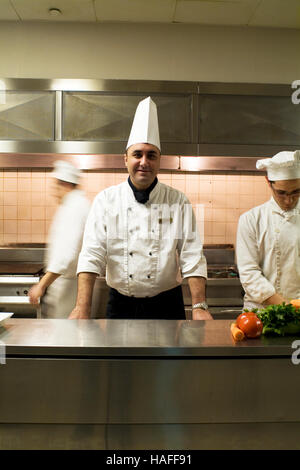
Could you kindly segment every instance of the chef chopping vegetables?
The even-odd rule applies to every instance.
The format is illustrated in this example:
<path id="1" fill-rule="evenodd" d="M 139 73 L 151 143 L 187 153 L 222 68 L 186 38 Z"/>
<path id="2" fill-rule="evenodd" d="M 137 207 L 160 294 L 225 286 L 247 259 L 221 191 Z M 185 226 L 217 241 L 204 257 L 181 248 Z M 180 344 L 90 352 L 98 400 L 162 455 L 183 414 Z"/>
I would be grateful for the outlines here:
<path id="1" fill-rule="evenodd" d="M 41 298 L 42 308 L 42 317 L 47 318 L 67 318 L 70 312 L 75 307 L 77 291 L 77 280 L 76 271 L 79 253 L 81 248 L 84 228 L 90 207 L 90 203 L 78 186 L 80 179 L 80 171 L 70 163 L 65 161 L 57 161 L 52 172 L 55 196 L 60 204 L 55 214 L 50 228 L 48 244 L 46 255 L 46 272 L 38 284 L 32 287 L 29 292 L 30 303 L 37 304 Z"/>
<path id="2" fill-rule="evenodd" d="M 129 175 L 128 179 L 119 185 L 108 188 L 101 192 L 95 198 L 86 225 L 82 249 L 78 264 L 78 293 L 76 306 L 70 315 L 69 319 L 90 317 L 92 293 L 96 277 L 104 274 L 110 290 L 107 308 L 107 317 L 113 319 L 185 319 L 185 315 L 181 284 L 178 274 L 180 268 L 182 278 L 187 278 L 192 295 L 193 309 L 193 319 L 212 319 L 205 301 L 205 291 L 207 268 L 194 214 L 190 203 L 184 194 L 158 181 L 157 176 L 160 167 L 161 151 L 156 103 L 149 97 L 138 103 L 124 158 Z"/>
<path id="3" fill-rule="evenodd" d="M 254 308 L 261 308 L 272 305 L 287 303 L 292 299 L 300 299 L 300 204 L 299 200 L 300 194 L 300 151 L 291 152 L 284 151 L 277 154 L 272 158 L 257 160 L 257 168 L 267 171 L 266 181 L 273 195 L 269 201 L 241 215 L 238 226 L 236 250 L 237 254 L 237 262 L 241 282 L 245 291 L 244 308 L 250 310 Z"/>

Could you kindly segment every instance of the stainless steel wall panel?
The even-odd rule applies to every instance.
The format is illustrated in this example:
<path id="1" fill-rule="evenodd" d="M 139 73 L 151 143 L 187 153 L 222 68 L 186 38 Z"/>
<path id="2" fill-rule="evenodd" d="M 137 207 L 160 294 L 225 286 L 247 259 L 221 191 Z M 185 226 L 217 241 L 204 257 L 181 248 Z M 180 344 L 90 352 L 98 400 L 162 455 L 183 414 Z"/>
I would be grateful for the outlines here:
<path id="1" fill-rule="evenodd" d="M 291 86 L 286 84 L 278 84 L 236 83 L 206 82 L 180 81 L 139 80 L 97 79 L 59 79 L 1 78 L 1 81 L 5 84 L 6 90 L 43 91 L 50 90 L 54 91 L 59 90 L 65 91 L 110 92 L 130 92 L 185 93 L 210 94 L 228 94 L 233 95 L 238 94 L 270 96 L 290 96 L 292 91 Z"/>
<path id="2" fill-rule="evenodd" d="M 121 142 L 124 149 L 123 142 L 127 142 L 136 108 L 139 101 L 147 97 L 147 95 L 136 94 L 132 95 L 117 94 L 111 95 L 106 94 L 78 93 L 65 92 L 64 97 L 63 140 L 79 141 L 114 141 Z M 157 105 L 158 110 L 160 129 L 160 138 L 163 146 L 163 142 L 177 142 L 190 143 L 192 140 L 192 100 L 191 95 L 168 95 L 166 96 L 151 94 Z"/>
<path id="3" fill-rule="evenodd" d="M 199 118 L 199 129 L 200 143 L 271 145 L 300 145 L 300 109 L 292 103 L 291 96 L 287 97 L 277 96 L 250 96 L 228 95 L 203 95 L 198 97 L 200 101 L 199 106 L 200 113 Z"/>
<path id="4" fill-rule="evenodd" d="M 93 79 L 30 79 L 2 78 L 1 80 L 5 85 L 6 90 L 43 91 L 60 91 L 58 90 L 67 91 L 104 92 L 152 93 L 197 93 L 198 86 L 197 82 L 183 81 L 169 81 L 147 80 L 141 80 Z"/>
<path id="5" fill-rule="evenodd" d="M 286 84 L 252 83 L 239 83 L 203 82 L 198 82 L 198 94 L 213 95 L 241 95 L 264 96 L 291 96 L 292 92 L 291 86 Z"/>
<path id="6" fill-rule="evenodd" d="M 5 103 L 0 103 L 0 139 L 5 140 L 27 140 L 32 141 L 37 140 L 41 141 L 54 140 L 54 106 L 55 98 L 54 93 L 48 92 L 34 92 L 8 91 L 5 95 Z"/>
<path id="7" fill-rule="evenodd" d="M 158 104 L 162 147 L 164 155 L 185 156 L 233 156 L 258 157 L 271 156 L 282 150 L 292 150 L 300 144 L 299 121 L 299 106 L 292 104 L 291 97 L 293 91 L 290 86 L 282 84 L 261 84 L 128 80 L 40 79 L 1 79 L 6 88 L 5 95 L 8 101 L 12 95 L 56 95 L 56 108 L 51 111 L 52 116 L 51 133 L 46 126 L 46 113 L 39 114 L 34 107 L 41 108 L 42 103 L 25 105 L 16 107 L 6 113 L 5 108 L 0 104 L 0 153 L 32 153 L 36 161 L 42 153 L 62 154 L 66 153 L 111 155 L 122 154 L 126 145 L 137 101 L 150 94 Z M 66 98 L 67 108 L 64 113 L 66 126 L 63 130 L 61 98 L 63 94 Z M 34 163 L 33 167 L 40 167 L 39 163 Z M 187 166 L 183 171 L 191 171 Z M 12 160 L 12 168 L 16 166 Z"/>
<path id="8" fill-rule="evenodd" d="M 218 144 L 209 144 L 199 143 L 198 148 L 197 154 L 204 157 L 206 156 L 217 157 L 215 158 L 222 156 L 222 160 L 224 169 L 226 169 L 230 163 L 230 160 L 226 160 L 231 158 L 238 157 L 240 160 L 248 157 L 250 158 L 273 157 L 277 152 L 289 150 L 294 151 L 295 149 L 295 145 L 266 145 L 262 144 L 257 145 L 253 144 L 226 144 L 222 143 Z M 245 166 L 245 161 L 240 164 Z M 257 171 L 255 167 L 253 171 Z"/>
<path id="9" fill-rule="evenodd" d="M 198 144 L 194 143 L 182 143 L 178 142 L 176 143 L 166 142 L 162 144 L 162 152 L 167 155 L 172 156 L 170 155 L 176 156 L 176 155 L 180 156 L 182 155 L 189 156 L 187 155 L 192 156 L 197 155 L 198 151 Z"/>

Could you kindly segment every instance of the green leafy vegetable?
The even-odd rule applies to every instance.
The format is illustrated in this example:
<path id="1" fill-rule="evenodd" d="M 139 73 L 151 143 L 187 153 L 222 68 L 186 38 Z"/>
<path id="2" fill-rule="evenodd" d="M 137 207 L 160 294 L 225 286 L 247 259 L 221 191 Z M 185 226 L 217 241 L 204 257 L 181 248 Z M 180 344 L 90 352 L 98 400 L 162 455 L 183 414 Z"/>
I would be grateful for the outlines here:
<path id="1" fill-rule="evenodd" d="M 263 334 L 273 334 L 282 336 L 290 334 L 296 334 L 300 333 L 300 310 L 291 304 L 287 304 L 283 303 L 278 305 L 270 305 L 256 313 L 258 317 L 259 317 L 263 324 Z"/>

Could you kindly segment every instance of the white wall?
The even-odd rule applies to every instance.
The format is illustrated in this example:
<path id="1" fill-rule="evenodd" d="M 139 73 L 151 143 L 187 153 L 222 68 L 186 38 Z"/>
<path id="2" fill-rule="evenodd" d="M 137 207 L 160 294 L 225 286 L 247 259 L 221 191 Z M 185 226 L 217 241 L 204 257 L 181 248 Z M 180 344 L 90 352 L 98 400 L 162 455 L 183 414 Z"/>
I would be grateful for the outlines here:
<path id="1" fill-rule="evenodd" d="M 230 82 L 289 83 L 300 78 L 300 30 L 232 27 L 214 27 L 176 24 L 172 25 L 152 24 L 108 24 L 36 23 L 0 22 L 0 77 L 29 78 L 91 78 L 177 80 Z"/>

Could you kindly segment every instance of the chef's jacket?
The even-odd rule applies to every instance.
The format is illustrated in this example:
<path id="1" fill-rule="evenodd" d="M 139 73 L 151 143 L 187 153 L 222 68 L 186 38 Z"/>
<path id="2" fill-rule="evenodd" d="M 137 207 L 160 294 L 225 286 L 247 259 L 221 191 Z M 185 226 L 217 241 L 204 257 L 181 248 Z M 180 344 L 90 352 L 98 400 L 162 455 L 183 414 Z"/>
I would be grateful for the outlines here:
<path id="1" fill-rule="evenodd" d="M 97 195 L 94 200 L 86 225 L 83 242 L 82 250 L 79 257 L 77 272 L 91 272 L 100 275 L 106 275 L 107 284 L 125 296 L 146 297 L 155 296 L 162 292 L 173 288 L 180 284 L 178 277 L 179 267 L 182 277 L 197 276 L 207 277 L 207 267 L 195 218 L 191 205 L 185 195 L 177 190 L 158 182 L 150 194 L 149 199 L 145 204 L 138 203 L 127 181 L 119 185 L 108 188 Z"/>
<path id="2" fill-rule="evenodd" d="M 300 199 L 295 209 L 288 211 L 282 210 L 273 198 L 267 202 L 241 215 L 238 226 L 236 247 L 237 261 L 241 282 L 245 291 L 244 308 L 262 308 L 265 300 L 276 293 L 281 295 L 288 300 L 295 298 L 300 298 Z"/>
<path id="3" fill-rule="evenodd" d="M 66 278 L 76 278 L 76 271 L 79 253 L 81 249 L 84 228 L 90 207 L 90 203 L 81 190 L 76 189 L 67 193 L 64 197 L 54 216 L 49 232 L 48 243 L 46 254 L 46 271 L 48 271 L 59 274 Z"/>

